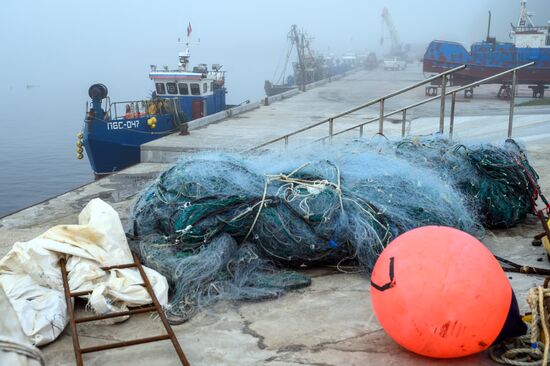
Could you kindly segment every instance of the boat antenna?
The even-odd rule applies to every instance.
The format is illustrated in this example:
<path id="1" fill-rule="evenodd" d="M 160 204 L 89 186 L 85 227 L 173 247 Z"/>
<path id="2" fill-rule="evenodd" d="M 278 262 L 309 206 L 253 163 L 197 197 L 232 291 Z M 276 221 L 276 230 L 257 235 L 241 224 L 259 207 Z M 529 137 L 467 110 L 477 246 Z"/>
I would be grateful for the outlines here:
<path id="1" fill-rule="evenodd" d="M 491 11 L 488 11 L 488 24 L 486 40 L 488 42 L 490 42 L 490 35 L 491 19 Z"/>
<path id="2" fill-rule="evenodd" d="M 185 51 L 181 52 L 179 52 L 179 69 L 183 71 L 187 71 L 188 63 L 189 65 L 190 55 L 190 50 L 189 46 L 192 45 L 196 45 L 200 44 L 200 39 L 199 37 L 198 42 L 194 43 L 190 42 L 190 38 L 193 30 L 190 22 L 189 22 L 186 30 L 187 34 L 185 45 Z M 181 38 L 178 38 L 178 42 L 181 43 Z"/>

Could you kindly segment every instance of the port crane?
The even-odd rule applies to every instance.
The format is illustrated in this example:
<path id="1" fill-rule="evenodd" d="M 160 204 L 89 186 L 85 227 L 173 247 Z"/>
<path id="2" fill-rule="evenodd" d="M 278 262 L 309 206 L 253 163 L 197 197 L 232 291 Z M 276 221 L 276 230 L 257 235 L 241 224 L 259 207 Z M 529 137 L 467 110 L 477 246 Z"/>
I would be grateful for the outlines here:
<path id="1" fill-rule="evenodd" d="M 403 57 L 404 52 L 403 47 L 400 41 L 398 33 L 393 23 L 388 8 L 384 7 L 381 15 L 384 23 L 389 31 L 392 44 L 391 45 L 391 49 L 390 56 L 399 57 Z M 382 44 L 384 39 L 382 36 L 381 42 Z"/>

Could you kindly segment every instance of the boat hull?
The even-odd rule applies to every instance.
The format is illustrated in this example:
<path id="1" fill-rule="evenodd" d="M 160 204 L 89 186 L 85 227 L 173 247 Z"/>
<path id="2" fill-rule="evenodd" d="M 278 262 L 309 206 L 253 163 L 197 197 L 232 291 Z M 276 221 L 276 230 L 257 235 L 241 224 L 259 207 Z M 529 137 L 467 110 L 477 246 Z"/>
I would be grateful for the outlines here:
<path id="1" fill-rule="evenodd" d="M 451 85 L 465 85 L 530 62 L 535 61 L 536 65 L 517 71 L 517 84 L 542 85 L 550 85 L 550 48 L 516 48 L 512 43 L 496 43 L 484 42 L 473 44 L 470 53 L 461 45 L 455 42 L 433 41 L 429 46 L 423 58 L 423 71 L 427 73 L 440 73 L 465 64 L 467 68 L 454 73 L 451 80 Z M 502 77 L 491 80 L 491 84 L 510 84 L 512 75 L 508 74 Z"/>
<path id="2" fill-rule="evenodd" d="M 83 145 L 85 149 L 93 171 L 98 176 L 109 174 L 119 171 L 140 162 L 140 146 L 143 144 L 175 132 L 179 130 L 174 120 L 172 115 L 156 115 L 157 122 L 154 128 L 148 125 L 147 120 L 152 116 L 146 116 L 137 118 L 106 121 L 95 118 L 91 120 L 85 121 L 83 132 Z"/>
<path id="3" fill-rule="evenodd" d="M 298 88 L 298 86 L 290 85 L 279 85 L 273 84 L 268 81 L 265 82 L 264 88 L 265 92 L 268 97 L 286 92 Z"/>

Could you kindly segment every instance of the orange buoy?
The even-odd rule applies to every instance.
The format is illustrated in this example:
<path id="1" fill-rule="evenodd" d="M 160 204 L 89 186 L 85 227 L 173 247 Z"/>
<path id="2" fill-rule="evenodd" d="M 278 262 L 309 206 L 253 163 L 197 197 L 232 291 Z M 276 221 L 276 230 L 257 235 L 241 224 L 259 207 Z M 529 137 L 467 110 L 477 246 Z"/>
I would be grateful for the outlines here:
<path id="1" fill-rule="evenodd" d="M 512 299 L 512 290 L 507 278 L 496 259 L 484 245 L 471 235 L 453 228 L 438 226 L 426 226 L 404 233 L 391 242 L 384 250 L 375 264 L 371 278 L 371 298 L 375 313 L 384 330 L 400 345 L 413 352 L 429 357 L 448 358 L 467 356 L 487 349 L 498 336 L 505 323 Z"/>

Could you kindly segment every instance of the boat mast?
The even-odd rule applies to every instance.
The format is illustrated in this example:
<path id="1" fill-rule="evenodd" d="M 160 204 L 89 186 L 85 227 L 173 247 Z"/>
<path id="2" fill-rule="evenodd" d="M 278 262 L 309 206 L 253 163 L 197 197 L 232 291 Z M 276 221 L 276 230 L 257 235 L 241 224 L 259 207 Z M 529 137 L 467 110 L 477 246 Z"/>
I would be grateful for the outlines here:
<path id="1" fill-rule="evenodd" d="M 531 18 L 533 14 L 533 13 L 527 11 L 527 1 L 525 0 L 520 0 L 520 14 L 517 25 L 518 28 L 530 27 L 534 27 L 534 23 L 533 23 Z"/>
<path id="2" fill-rule="evenodd" d="M 490 10 L 488 13 L 489 17 L 488 15 L 488 24 L 486 40 L 488 42 L 490 42 L 490 35 L 491 21 L 491 17 L 492 15 Z"/>
<path id="3" fill-rule="evenodd" d="M 289 36 L 296 45 L 297 52 L 298 56 L 298 60 L 300 68 L 300 76 L 299 85 L 301 90 L 305 90 L 306 77 L 305 72 L 306 74 L 305 65 L 305 44 L 304 46 L 305 41 L 305 37 L 303 34 L 299 34 L 297 29 L 297 25 L 292 25 L 291 30 Z"/>
<path id="4" fill-rule="evenodd" d="M 189 36 L 186 43 L 185 44 L 185 51 L 181 52 L 180 51 L 178 55 L 179 57 L 179 70 L 182 71 L 188 71 L 187 68 L 190 59 L 189 40 Z"/>
<path id="5" fill-rule="evenodd" d="M 190 43 L 190 36 L 192 32 L 192 30 L 191 23 L 190 22 L 187 28 L 187 33 L 185 45 L 185 51 L 183 52 L 179 52 L 179 70 L 184 71 L 188 71 L 187 68 L 189 63 L 190 57 L 190 51 L 189 47 Z M 194 43 L 197 44 L 201 43 L 200 42 L 200 38 L 199 37 L 198 43 Z M 178 42 L 180 42 L 180 38 L 178 38 Z"/>

